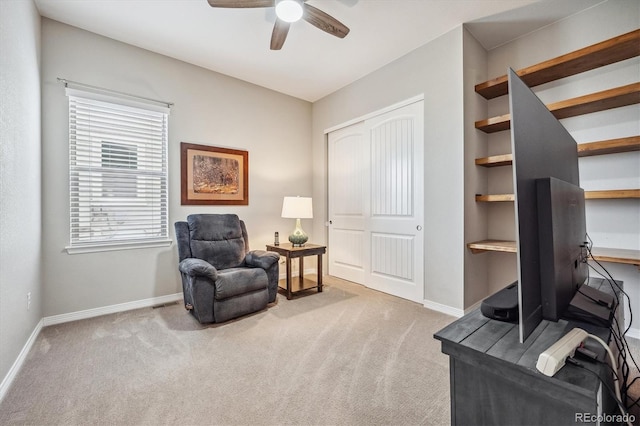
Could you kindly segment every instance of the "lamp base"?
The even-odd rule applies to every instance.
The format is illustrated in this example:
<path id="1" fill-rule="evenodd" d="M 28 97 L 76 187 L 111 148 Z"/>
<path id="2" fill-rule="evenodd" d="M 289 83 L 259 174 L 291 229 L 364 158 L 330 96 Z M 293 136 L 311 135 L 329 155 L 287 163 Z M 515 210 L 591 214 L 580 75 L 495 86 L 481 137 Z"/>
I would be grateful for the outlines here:
<path id="1" fill-rule="evenodd" d="M 301 226 L 300 219 L 296 219 L 296 226 L 292 233 L 287 237 L 294 247 L 298 246 L 299 247 L 303 246 L 308 240 L 308 236 L 302 228 Z"/>

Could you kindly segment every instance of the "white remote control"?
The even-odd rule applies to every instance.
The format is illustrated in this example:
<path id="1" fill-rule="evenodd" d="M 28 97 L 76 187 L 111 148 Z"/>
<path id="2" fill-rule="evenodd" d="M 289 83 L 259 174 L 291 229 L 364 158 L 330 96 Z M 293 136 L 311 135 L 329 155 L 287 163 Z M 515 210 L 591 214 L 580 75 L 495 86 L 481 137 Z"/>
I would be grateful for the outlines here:
<path id="1" fill-rule="evenodd" d="M 586 331 L 579 328 L 574 328 L 546 350 L 539 355 L 536 367 L 540 372 L 550 377 L 552 376 L 564 366 L 566 358 L 574 355 L 576 349 L 587 339 L 588 335 Z"/>

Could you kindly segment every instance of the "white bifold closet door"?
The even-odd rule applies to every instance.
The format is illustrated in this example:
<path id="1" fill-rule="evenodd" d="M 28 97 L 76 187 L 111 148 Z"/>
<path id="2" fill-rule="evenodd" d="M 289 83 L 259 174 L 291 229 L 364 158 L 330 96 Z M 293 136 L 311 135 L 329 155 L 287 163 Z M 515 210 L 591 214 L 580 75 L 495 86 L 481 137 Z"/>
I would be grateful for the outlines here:
<path id="1" fill-rule="evenodd" d="M 329 274 L 407 299 L 422 303 L 424 298 L 423 243 L 423 134 L 423 101 L 419 101 L 328 133 L 329 215 Z"/>

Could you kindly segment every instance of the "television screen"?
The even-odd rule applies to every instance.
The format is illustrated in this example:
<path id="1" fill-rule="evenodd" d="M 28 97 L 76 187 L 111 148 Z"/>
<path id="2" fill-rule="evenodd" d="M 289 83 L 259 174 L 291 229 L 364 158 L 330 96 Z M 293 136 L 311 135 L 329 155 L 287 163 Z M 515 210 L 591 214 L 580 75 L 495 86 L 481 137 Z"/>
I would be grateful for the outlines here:
<path id="1" fill-rule="evenodd" d="M 515 201 L 518 288 L 519 292 L 520 342 L 524 341 L 542 320 L 543 316 L 540 264 L 539 226 L 536 179 L 555 178 L 579 187 L 579 179 L 577 145 L 574 139 L 542 102 L 517 75 L 515 71 L 509 68 L 508 75 L 510 112 L 511 116 L 511 144 L 513 159 L 513 174 Z"/>

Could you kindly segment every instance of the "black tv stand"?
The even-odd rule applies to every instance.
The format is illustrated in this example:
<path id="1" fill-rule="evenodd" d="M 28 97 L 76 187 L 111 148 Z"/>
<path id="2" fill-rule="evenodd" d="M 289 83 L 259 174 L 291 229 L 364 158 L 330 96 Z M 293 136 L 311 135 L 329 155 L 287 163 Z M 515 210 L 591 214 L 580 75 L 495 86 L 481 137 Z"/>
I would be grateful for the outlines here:
<path id="1" fill-rule="evenodd" d="M 493 320 L 485 317 L 476 309 L 433 335 L 442 343 L 442 352 L 449 355 L 451 408 L 451 424 L 456 425 L 573 424 L 580 425 L 591 424 L 576 416 L 580 413 L 609 414 L 616 413 L 619 407 L 596 376 L 576 366 L 567 364 L 551 378 L 537 371 L 535 366 L 539 355 L 570 330 L 579 327 L 609 343 L 611 337 L 611 329 L 579 321 L 562 319 L 556 322 L 543 320 L 524 343 L 519 343 L 518 324 Z M 592 339 L 585 341 L 585 347 L 598 355 L 598 360 L 604 362 L 590 364 L 586 366 L 613 386 L 613 379 L 607 361 L 605 349 Z M 590 279 L 589 285 L 609 294 L 615 293 L 610 285 L 603 280 Z M 614 306 L 618 323 L 624 324 L 622 309 L 618 306 L 616 294 Z"/>

